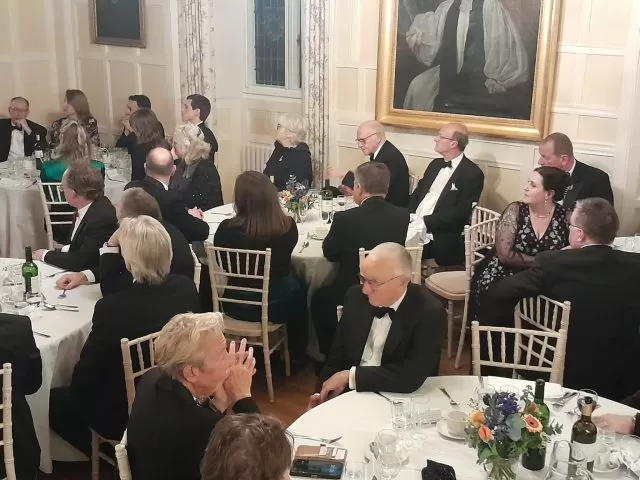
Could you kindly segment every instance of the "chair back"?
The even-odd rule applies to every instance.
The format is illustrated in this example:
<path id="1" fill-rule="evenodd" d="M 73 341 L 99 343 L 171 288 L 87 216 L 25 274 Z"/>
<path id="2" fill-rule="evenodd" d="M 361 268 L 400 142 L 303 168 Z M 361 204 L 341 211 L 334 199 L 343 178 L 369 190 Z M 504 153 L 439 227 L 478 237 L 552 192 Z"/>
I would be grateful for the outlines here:
<path id="1" fill-rule="evenodd" d="M 412 262 L 411 283 L 422 284 L 422 257 L 423 245 L 418 245 L 420 246 L 405 247 L 406 251 L 410 254 Z M 363 248 L 359 248 L 359 263 L 361 264 L 364 259 L 369 255 L 370 251 Z"/>
<path id="2" fill-rule="evenodd" d="M 12 367 L 11 363 L 5 363 L 0 371 L 2 378 L 2 404 L 0 404 L 0 409 L 2 413 L 2 421 L 0 424 L 0 428 L 2 431 L 2 436 L 0 440 L 0 445 L 3 449 L 6 476 L 6 480 L 16 480 L 15 461 L 13 451 L 12 418 Z"/>
<path id="3" fill-rule="evenodd" d="M 417 187 L 418 184 L 420 180 L 419 176 L 411 172 L 409 172 L 409 194 L 412 194 Z"/>
<path id="4" fill-rule="evenodd" d="M 141 376 L 156 365 L 154 347 L 154 341 L 159 335 L 159 331 L 133 340 L 125 338 L 121 338 L 121 350 L 123 362 L 123 366 L 129 413 L 131 412 L 132 407 L 135 397 L 135 379 Z M 135 353 L 132 357 L 132 349 Z"/>
<path id="5" fill-rule="evenodd" d="M 516 328 L 522 328 L 523 322 L 529 324 L 527 327 L 533 326 L 543 331 L 555 332 L 562 328 L 568 333 L 571 307 L 571 302 L 568 301 L 562 302 L 557 301 L 542 295 L 535 297 L 524 298 L 519 301 L 514 310 L 514 324 Z"/>
<path id="6" fill-rule="evenodd" d="M 194 264 L 194 278 L 193 276 L 194 283 L 199 293 L 200 282 L 201 270 L 201 266 L 200 262 L 191 245 L 190 244 L 190 249 L 192 257 Z"/>
<path id="7" fill-rule="evenodd" d="M 132 480 L 132 476 L 126 447 L 127 447 L 127 431 L 125 430 L 123 437 L 120 443 L 115 445 L 115 453 L 118 469 L 119 476 L 120 480 Z"/>
<path id="8" fill-rule="evenodd" d="M 52 225 L 73 225 L 74 222 L 73 213 L 66 211 L 57 211 L 51 206 L 63 205 L 68 206 L 65 199 L 61 183 L 44 183 L 39 180 L 37 182 L 43 207 L 48 241 L 48 249 L 53 250 L 54 248 L 53 232 Z"/>
<path id="9" fill-rule="evenodd" d="M 481 376 L 481 366 L 488 366 L 513 369 L 515 377 L 516 370 L 525 370 L 546 373 L 550 373 L 550 382 L 562 384 L 564 367 L 564 359 L 566 348 L 566 330 L 561 329 L 555 332 L 502 327 L 480 326 L 476 320 L 471 323 L 472 335 L 472 350 L 473 372 L 475 376 Z M 481 333 L 486 333 L 488 360 L 481 359 L 480 349 Z M 514 336 L 513 362 L 508 361 L 506 347 L 509 334 Z M 492 335 L 499 335 L 500 341 L 500 352 L 493 352 Z M 547 353 L 552 354 L 549 360 Z"/>
<path id="10" fill-rule="evenodd" d="M 473 202 L 472 204 L 471 225 L 494 219 L 498 220 L 501 216 L 500 213 L 484 207 L 480 207 L 477 202 Z"/>

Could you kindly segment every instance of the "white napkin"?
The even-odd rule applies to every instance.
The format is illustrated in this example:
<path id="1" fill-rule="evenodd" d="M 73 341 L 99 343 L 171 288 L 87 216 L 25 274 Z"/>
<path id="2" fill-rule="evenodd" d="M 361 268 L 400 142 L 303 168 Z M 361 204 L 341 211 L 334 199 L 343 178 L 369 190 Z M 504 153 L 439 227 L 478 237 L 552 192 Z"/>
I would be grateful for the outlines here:
<path id="1" fill-rule="evenodd" d="M 4 178 L 0 178 L 0 185 L 2 185 L 8 187 L 17 187 L 21 184 L 18 181 L 12 178 L 8 177 L 2 177 Z"/>

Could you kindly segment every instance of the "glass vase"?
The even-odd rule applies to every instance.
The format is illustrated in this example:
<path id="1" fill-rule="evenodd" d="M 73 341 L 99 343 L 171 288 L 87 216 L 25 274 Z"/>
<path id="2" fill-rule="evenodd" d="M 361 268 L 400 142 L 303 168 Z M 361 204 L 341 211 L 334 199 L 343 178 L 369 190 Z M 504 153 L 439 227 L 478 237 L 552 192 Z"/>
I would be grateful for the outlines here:
<path id="1" fill-rule="evenodd" d="M 516 480 L 516 472 L 518 464 L 518 458 L 510 458 L 494 457 L 486 461 L 484 466 L 487 473 L 487 478 L 490 480 Z"/>
<path id="2" fill-rule="evenodd" d="M 288 205 L 288 209 L 292 216 L 296 224 L 297 223 L 301 223 L 301 219 L 299 209 L 299 203 L 297 202 L 291 202 L 289 206 Z"/>

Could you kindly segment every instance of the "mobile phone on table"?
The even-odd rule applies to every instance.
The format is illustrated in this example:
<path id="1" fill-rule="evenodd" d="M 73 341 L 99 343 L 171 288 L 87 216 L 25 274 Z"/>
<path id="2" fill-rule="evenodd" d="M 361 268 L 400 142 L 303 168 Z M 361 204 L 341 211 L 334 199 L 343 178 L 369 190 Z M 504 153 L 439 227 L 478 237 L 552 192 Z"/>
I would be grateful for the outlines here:
<path id="1" fill-rule="evenodd" d="M 319 446 L 300 445 L 296 450 L 290 471 L 291 476 L 295 476 L 333 480 L 341 479 L 345 463 L 347 451 L 343 448 L 323 444 Z"/>

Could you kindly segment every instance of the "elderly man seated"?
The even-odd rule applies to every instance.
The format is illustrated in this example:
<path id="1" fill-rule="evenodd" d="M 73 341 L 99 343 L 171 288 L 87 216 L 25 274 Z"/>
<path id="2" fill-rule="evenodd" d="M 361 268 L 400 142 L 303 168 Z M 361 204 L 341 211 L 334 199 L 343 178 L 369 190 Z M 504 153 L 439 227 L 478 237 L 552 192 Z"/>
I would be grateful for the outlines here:
<path id="1" fill-rule="evenodd" d="M 252 376 L 255 372 L 255 361 L 252 348 L 246 349 L 246 340 L 242 340 L 236 353 L 235 342 L 231 342 L 228 349 L 223 332 L 224 325 L 220 312 L 177 315 L 163 328 L 155 343 L 157 368 L 151 370 L 143 376 L 138 386 L 127 429 L 129 455 L 133 477 L 137 480 L 200 480 L 200 463 L 213 429 L 228 410 L 237 413 L 257 413 L 258 409 L 251 397 Z"/>
<path id="2" fill-rule="evenodd" d="M 360 286 L 352 286 L 346 293 L 342 318 L 339 323 L 334 341 L 320 379 L 322 383 L 321 391 L 311 396 L 310 403 L 312 407 L 342 393 L 347 388 L 359 391 L 381 391 L 409 393 L 419 388 L 428 376 L 437 375 L 446 322 L 444 308 L 420 285 L 410 283 L 412 268 L 411 257 L 402 245 L 390 242 L 381 244 L 374 248 L 360 266 Z"/>

